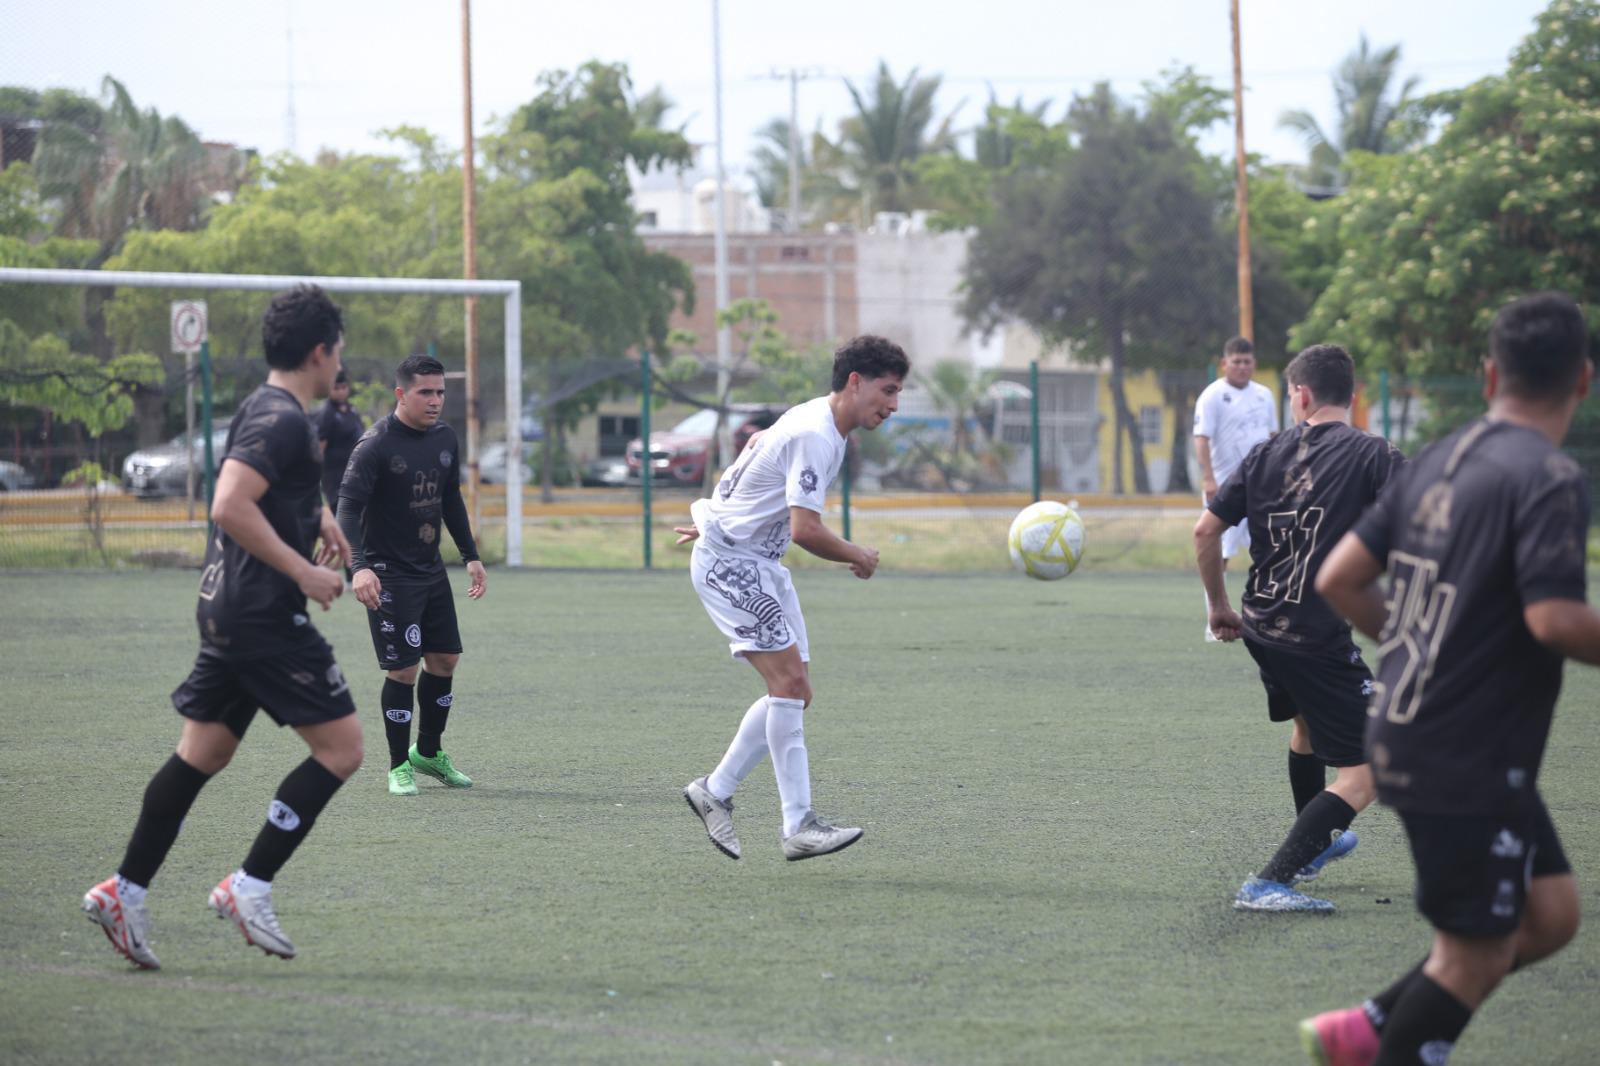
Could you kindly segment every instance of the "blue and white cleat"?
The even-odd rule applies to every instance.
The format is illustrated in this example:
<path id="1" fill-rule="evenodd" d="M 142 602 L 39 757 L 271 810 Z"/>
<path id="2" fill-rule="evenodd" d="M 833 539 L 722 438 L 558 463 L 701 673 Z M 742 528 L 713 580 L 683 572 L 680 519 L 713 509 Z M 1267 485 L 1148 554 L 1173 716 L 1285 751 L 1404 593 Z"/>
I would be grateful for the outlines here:
<path id="1" fill-rule="evenodd" d="M 1290 883 L 1297 884 L 1314 880 L 1318 877 L 1327 863 L 1343 858 L 1355 850 L 1358 843 L 1358 836 L 1352 830 L 1343 830 L 1325 850 L 1295 874 Z"/>
<path id="2" fill-rule="evenodd" d="M 1311 897 L 1296 891 L 1287 885 L 1253 876 L 1246 880 L 1237 893 L 1233 905 L 1234 910 L 1265 912 L 1296 912 L 1331 913 L 1336 909 L 1332 902 Z"/>

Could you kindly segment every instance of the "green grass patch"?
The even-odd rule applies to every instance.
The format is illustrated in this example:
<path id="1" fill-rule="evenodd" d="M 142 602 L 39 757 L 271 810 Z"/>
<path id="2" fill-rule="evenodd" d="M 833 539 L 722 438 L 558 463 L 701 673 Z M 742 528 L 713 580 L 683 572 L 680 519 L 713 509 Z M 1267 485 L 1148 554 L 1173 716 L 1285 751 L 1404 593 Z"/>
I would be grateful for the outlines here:
<path id="1" fill-rule="evenodd" d="M 713 765 L 758 687 L 753 671 L 732 662 L 680 573 L 493 572 L 484 601 L 457 600 L 466 645 L 446 747 L 478 787 L 454 793 L 425 780 L 415 799 L 388 797 L 376 670 L 361 609 L 348 596 L 316 620 L 335 646 L 361 705 L 369 756 L 277 882 L 280 913 L 302 956 L 288 963 L 262 956 L 205 910 L 206 891 L 247 851 L 279 779 L 304 756 L 296 736 L 258 719 L 234 763 L 206 787 L 151 895 L 161 973 L 131 973 L 76 910 L 81 892 L 116 868 L 148 777 L 168 755 L 180 724 L 166 701 L 194 656 L 193 573 L 4 574 L 6 674 L 0 929 L 0 1062 L 411 1062 L 1019 1064 L 1275 1064 L 1298 1061 L 1295 1021 L 1379 990 L 1425 952 L 1429 931 L 1410 905 L 1411 867 L 1397 819 L 1378 809 L 1361 816 L 1361 849 L 1317 884 L 1341 909 L 1326 918 L 1234 914 L 1228 903 L 1239 882 L 1273 851 L 1292 816 L 1281 728 L 1268 725 L 1254 669 L 1241 647 L 1202 644 L 1199 590 L 1191 576 L 1081 574 L 1051 585 L 1008 575 L 944 577 L 885 572 L 866 584 L 834 569 L 801 575 L 818 694 L 807 725 L 818 810 L 866 826 L 866 840 L 838 857 L 784 863 L 771 770 L 759 767 L 738 799 L 741 863 L 715 853 L 677 791 Z M 1472 1023 L 1453 1064 L 1593 1062 L 1600 940 L 1587 928 L 1564 954 L 1510 979 Z M 1542 786 L 1592 910 L 1600 871 L 1599 673 L 1570 668 Z"/>

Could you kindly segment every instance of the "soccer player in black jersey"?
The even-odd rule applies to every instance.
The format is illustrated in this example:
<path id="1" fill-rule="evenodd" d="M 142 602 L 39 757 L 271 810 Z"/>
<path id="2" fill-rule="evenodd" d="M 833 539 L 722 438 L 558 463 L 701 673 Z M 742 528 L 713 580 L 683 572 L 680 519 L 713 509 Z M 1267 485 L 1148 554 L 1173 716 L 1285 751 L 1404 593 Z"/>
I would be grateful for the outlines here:
<path id="1" fill-rule="evenodd" d="M 1313 582 L 1327 553 L 1373 501 L 1405 459 L 1388 442 L 1349 425 L 1355 377 L 1350 356 L 1336 345 L 1317 345 L 1300 352 L 1285 370 L 1295 426 L 1256 446 L 1214 496 L 1194 531 L 1197 558 L 1211 607 L 1209 625 L 1221 640 L 1241 637 L 1258 667 L 1272 721 L 1293 721 L 1289 760 L 1297 817 L 1282 845 L 1257 875 L 1247 879 L 1234 898 L 1235 909 L 1265 911 L 1331 911 L 1334 904 L 1302 894 L 1292 886 L 1319 874 L 1324 864 L 1349 853 L 1357 842 L 1349 824 L 1376 797 L 1361 743 L 1372 679 L 1344 621 L 1315 593 Z M 1241 602 L 1243 618 L 1230 607 L 1223 581 L 1222 535 L 1241 520 L 1249 521 L 1251 564 Z M 1325 787 L 1325 765 L 1336 768 L 1335 782 Z"/>
<path id="2" fill-rule="evenodd" d="M 1416 904 L 1436 930 L 1429 956 L 1387 990 L 1358 1007 L 1322 1014 L 1300 1025 L 1306 1048 L 1317 1062 L 1343 1066 L 1443 1063 L 1473 1014 L 1507 973 L 1559 951 L 1577 931 L 1579 891 L 1536 783 L 1567 658 L 1600 665 L 1600 615 L 1586 602 L 1586 548 L 1591 503 L 1582 469 L 1558 449 L 1593 378 L 1588 329 L 1579 307 L 1565 295 L 1544 292 L 1513 301 L 1500 311 L 1491 327 L 1485 389 L 1488 414 L 1426 449 L 1333 551 L 1316 584 L 1333 608 L 1379 642 L 1381 658 L 1366 737 L 1380 800 L 1398 810 L 1417 869 Z M 1378 583 L 1387 570 L 1387 597 Z"/>
<path id="3" fill-rule="evenodd" d="M 387 672 L 380 700 L 390 758 L 388 789 L 394 795 L 416 795 L 415 772 L 425 773 L 452 787 L 470 788 L 472 779 L 459 771 L 440 745 L 453 699 L 452 680 L 462 649 L 453 597 L 439 547 L 441 531 L 448 528 L 470 576 L 469 599 L 479 599 L 486 589 L 486 572 L 479 558 L 459 485 L 461 449 L 454 430 L 440 420 L 445 392 L 444 366 L 431 357 L 415 354 L 397 367 L 395 412 L 371 426 L 356 446 L 339 489 L 338 521 L 352 547 L 354 596 L 368 609 L 371 635 L 380 666 Z M 417 743 L 409 743 L 414 697 L 420 705 Z"/>
<path id="4" fill-rule="evenodd" d="M 250 944 L 287 959 L 296 954 L 275 913 L 270 885 L 343 781 L 357 770 L 363 757 L 362 734 L 345 678 L 307 612 L 308 598 L 327 609 L 344 588 L 343 577 L 326 564 L 349 558 L 349 548 L 321 498 L 321 453 L 307 410 L 315 399 L 326 396 L 340 365 L 342 321 L 339 309 L 319 288 L 304 286 L 273 298 L 262 324 L 268 381 L 247 397 L 232 420 L 210 515 L 216 527 L 207 547 L 197 610 L 201 646 L 192 672 L 171 697 L 184 722 L 176 752 L 150 781 L 118 874 L 89 890 L 82 909 L 102 927 L 115 949 L 143 969 L 159 968 L 150 944 L 146 892 L 204 784 L 229 763 L 257 709 L 297 731 L 310 747 L 310 756 L 284 779 L 270 805 L 266 822 L 240 868 L 211 890 L 209 906 L 234 923 Z"/>
<path id="5" fill-rule="evenodd" d="M 322 449 L 323 469 L 323 489 L 327 507 L 336 513 L 338 492 L 348 460 L 365 427 L 362 417 L 352 406 L 349 400 L 351 389 L 347 372 L 341 368 L 326 403 L 316 417 L 317 436 Z"/>

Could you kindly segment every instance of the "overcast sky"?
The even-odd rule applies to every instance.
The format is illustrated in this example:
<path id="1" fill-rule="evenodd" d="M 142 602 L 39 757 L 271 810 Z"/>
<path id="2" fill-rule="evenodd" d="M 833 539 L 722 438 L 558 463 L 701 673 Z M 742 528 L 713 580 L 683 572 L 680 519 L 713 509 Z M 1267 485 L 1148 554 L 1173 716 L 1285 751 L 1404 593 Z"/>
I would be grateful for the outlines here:
<path id="1" fill-rule="evenodd" d="M 61 0 L 53 4 L 7 0 L 0 9 L 0 84 L 71 88 L 96 96 L 105 73 L 123 80 L 138 104 L 182 117 L 205 138 L 274 151 L 382 150 L 376 131 L 399 124 L 421 125 L 459 146 L 463 129 L 459 0 L 260 0 L 234 4 L 203 0 Z M 1053 118 L 1070 97 L 1102 79 L 1129 95 L 1171 63 L 1188 64 L 1227 87 L 1231 65 L 1227 0 L 1121 0 L 1117 3 L 1010 0 L 939 4 L 921 0 L 721 0 L 726 165 L 735 174 L 747 166 L 757 128 L 789 110 L 788 83 L 771 74 L 803 67 L 814 76 L 800 85 L 800 125 L 832 132 L 851 104 L 842 79 L 864 85 L 881 57 L 901 79 L 914 67 L 944 76 L 939 113 L 959 107 L 958 127 L 978 120 L 991 85 L 1002 100 L 1054 101 Z M 1545 4 L 1534 0 L 1242 0 L 1247 148 L 1277 162 L 1303 159 L 1302 145 L 1276 123 L 1284 109 L 1309 108 L 1330 129 L 1336 114 L 1329 75 L 1365 32 L 1374 45 L 1402 44 L 1402 73 L 1419 77 L 1424 91 L 1460 86 L 1498 71 Z M 679 106 L 670 117 L 697 143 L 714 143 L 711 0 L 582 0 L 548 4 L 521 0 L 473 0 L 475 124 L 480 133 L 533 95 L 536 74 L 597 58 L 628 63 L 640 91 L 660 84 Z M 1206 146 L 1231 157 L 1231 132 L 1218 125 Z"/>

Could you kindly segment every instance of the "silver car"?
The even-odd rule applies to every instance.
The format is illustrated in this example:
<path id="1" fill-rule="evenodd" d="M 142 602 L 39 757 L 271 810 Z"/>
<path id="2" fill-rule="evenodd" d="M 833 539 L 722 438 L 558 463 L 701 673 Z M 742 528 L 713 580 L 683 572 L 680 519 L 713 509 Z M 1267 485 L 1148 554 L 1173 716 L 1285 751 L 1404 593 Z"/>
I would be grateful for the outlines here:
<path id="1" fill-rule="evenodd" d="M 18 464 L 10 461 L 0 460 L 0 491 L 7 492 L 14 492 L 34 487 L 35 483 L 34 475 Z"/>
<path id="2" fill-rule="evenodd" d="M 185 495 L 190 462 L 195 466 L 196 494 L 204 492 L 204 437 L 197 433 L 192 449 L 187 449 L 182 434 L 162 445 L 134 452 L 123 463 L 123 483 L 128 492 L 145 497 Z M 213 462 L 220 465 L 231 419 L 213 419 Z"/>

